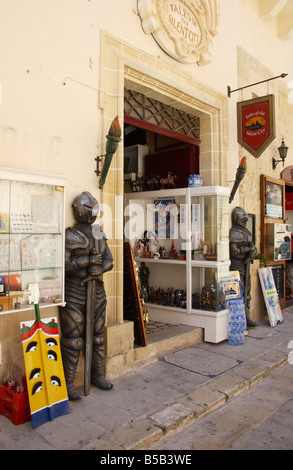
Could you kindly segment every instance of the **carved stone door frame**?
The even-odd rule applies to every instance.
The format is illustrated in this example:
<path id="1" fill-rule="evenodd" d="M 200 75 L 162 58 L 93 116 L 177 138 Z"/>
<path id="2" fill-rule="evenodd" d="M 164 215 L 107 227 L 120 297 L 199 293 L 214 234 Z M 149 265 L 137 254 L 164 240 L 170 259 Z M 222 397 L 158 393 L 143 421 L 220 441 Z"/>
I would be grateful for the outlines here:
<path id="1" fill-rule="evenodd" d="M 101 132 L 104 147 L 106 142 L 106 135 L 113 119 L 117 114 L 122 125 L 124 110 L 124 87 L 135 90 L 152 97 L 164 103 L 170 103 L 177 108 L 200 117 L 201 137 L 201 166 L 200 171 L 205 185 L 216 185 L 227 186 L 227 170 L 226 157 L 228 149 L 228 99 L 225 95 L 197 81 L 178 64 L 171 60 L 152 56 L 106 32 L 101 30 L 99 104 L 102 126 Z M 105 230 L 107 234 L 107 223 L 111 225 L 112 240 L 108 240 L 115 260 L 115 266 L 113 271 L 114 281 L 109 275 L 105 281 L 107 293 L 111 291 L 111 299 L 112 307 L 107 315 L 108 322 L 123 322 L 123 217 L 121 213 L 121 204 L 117 209 L 117 201 L 123 198 L 123 145 L 120 145 L 113 161 L 103 190 L 100 195 L 100 201 L 112 208 L 112 220 L 105 221 Z"/>

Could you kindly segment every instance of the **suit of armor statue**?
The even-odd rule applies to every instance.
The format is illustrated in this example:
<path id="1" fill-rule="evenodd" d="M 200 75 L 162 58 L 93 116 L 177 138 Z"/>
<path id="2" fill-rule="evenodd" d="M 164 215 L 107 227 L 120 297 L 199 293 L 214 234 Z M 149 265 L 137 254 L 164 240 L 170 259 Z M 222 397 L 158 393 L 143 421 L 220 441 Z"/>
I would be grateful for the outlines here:
<path id="1" fill-rule="evenodd" d="M 231 262 L 230 271 L 239 271 L 240 275 L 244 299 L 247 324 L 248 327 L 254 327 L 258 324 L 250 319 L 251 282 L 250 273 L 250 264 L 257 250 L 252 240 L 252 236 L 250 232 L 246 227 L 248 220 L 246 212 L 241 207 L 236 207 L 232 213 L 232 227 L 229 234 L 230 246 L 230 256 Z"/>
<path id="2" fill-rule="evenodd" d="M 103 389 L 110 389 L 113 385 L 104 378 L 104 339 L 103 332 L 105 324 L 106 308 L 106 294 L 100 276 L 113 268 L 114 262 L 104 234 L 100 229 L 98 225 L 92 226 L 98 214 L 99 206 L 95 198 L 88 192 L 84 192 L 75 198 L 72 206 L 76 223 L 72 228 L 67 228 L 65 236 L 65 307 L 60 308 L 60 318 L 62 333 L 61 345 L 65 376 L 66 380 L 69 399 L 74 400 L 80 399 L 81 395 L 74 385 L 74 379 L 81 351 L 84 347 L 85 341 L 86 317 L 87 306 L 89 302 L 93 313 L 91 363 L 91 384 Z M 94 279 L 89 299 L 87 285 L 89 279 Z"/>

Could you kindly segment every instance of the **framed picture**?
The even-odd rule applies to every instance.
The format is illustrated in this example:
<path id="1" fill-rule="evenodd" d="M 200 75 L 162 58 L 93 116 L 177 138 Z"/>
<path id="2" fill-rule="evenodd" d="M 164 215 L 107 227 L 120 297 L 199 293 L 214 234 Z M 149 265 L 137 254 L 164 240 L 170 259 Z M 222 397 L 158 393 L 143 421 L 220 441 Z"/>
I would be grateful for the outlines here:
<path id="1" fill-rule="evenodd" d="M 238 300 L 243 300 L 243 296 L 241 284 L 240 275 L 238 271 L 229 271 L 227 272 L 219 273 L 216 275 L 217 283 L 217 288 L 218 292 L 223 291 L 225 297 L 225 301 Z"/>
<path id="2" fill-rule="evenodd" d="M 283 323 L 283 319 L 281 307 L 279 302 L 279 298 L 275 283 L 275 281 L 271 266 L 266 268 L 259 268 L 258 271 L 260 282 L 262 289 L 265 303 L 271 327 L 274 327 L 278 324 Z"/>
<path id="3" fill-rule="evenodd" d="M 5 296 L 6 292 L 5 294 L 5 280 L 4 276 L 0 276 L 0 296 Z"/>
<path id="4" fill-rule="evenodd" d="M 284 219 L 284 192 L 283 185 L 267 180 L 266 179 L 265 188 L 265 216 L 269 218 Z"/>
<path id="5" fill-rule="evenodd" d="M 154 202 L 155 209 L 154 214 L 154 232 L 158 239 L 171 239 L 178 238 L 178 224 L 179 208 L 176 203 L 175 199 L 155 199 Z"/>
<path id="6" fill-rule="evenodd" d="M 3 233 L 8 233 L 9 231 L 8 217 L 7 213 L 1 212 L 0 213 L 0 232 Z"/>
<path id="7" fill-rule="evenodd" d="M 269 95 L 257 98 L 237 103 L 238 143 L 256 158 L 258 158 L 270 144 L 274 140 L 276 135 L 275 130 L 275 100 L 274 95 Z"/>

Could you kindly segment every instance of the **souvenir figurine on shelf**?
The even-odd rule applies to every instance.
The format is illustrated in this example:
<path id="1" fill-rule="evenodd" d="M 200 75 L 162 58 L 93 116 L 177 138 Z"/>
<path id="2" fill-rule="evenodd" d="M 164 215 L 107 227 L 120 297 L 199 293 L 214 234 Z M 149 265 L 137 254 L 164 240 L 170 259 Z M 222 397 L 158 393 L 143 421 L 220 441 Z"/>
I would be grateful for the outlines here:
<path id="1" fill-rule="evenodd" d="M 215 288 L 212 284 L 209 291 L 209 295 L 210 305 L 211 310 L 216 311 L 217 309 L 217 293 Z"/>
<path id="2" fill-rule="evenodd" d="M 149 279 L 150 273 L 149 268 L 144 264 L 146 263 L 142 262 L 140 267 L 138 271 L 139 278 L 140 284 L 141 294 L 141 298 L 143 298 L 146 300 L 147 300 L 149 292 Z"/>
<path id="3" fill-rule="evenodd" d="M 148 298 L 149 302 L 154 303 L 156 302 L 156 296 L 155 289 L 151 286 L 149 290 L 149 296 Z"/>
<path id="4" fill-rule="evenodd" d="M 183 299 L 183 291 L 178 289 L 178 290 L 175 291 L 175 306 L 179 308 L 181 308 Z"/>
<path id="5" fill-rule="evenodd" d="M 168 305 L 173 307 L 175 304 L 175 292 L 173 287 L 169 289 L 168 290 Z"/>
<path id="6" fill-rule="evenodd" d="M 184 260 L 182 261 L 186 260 L 186 252 L 184 250 L 180 250 L 179 256 L 179 260 Z"/>
<path id="7" fill-rule="evenodd" d="M 143 240 L 139 239 L 137 241 L 136 239 L 134 250 L 134 256 L 137 257 L 142 257 L 144 248 L 144 244 Z"/>
<path id="8" fill-rule="evenodd" d="M 157 303 L 160 304 L 162 303 L 162 289 L 159 288 L 157 292 Z"/>
<path id="9" fill-rule="evenodd" d="M 177 250 L 176 250 L 174 245 L 174 241 L 172 239 L 172 244 L 171 248 L 169 252 L 169 255 L 171 259 L 177 259 L 178 255 Z"/>
<path id="10" fill-rule="evenodd" d="M 206 252 L 205 259 L 208 260 L 217 260 L 217 253 L 216 244 L 210 243 L 209 242 L 206 246 Z"/>
<path id="11" fill-rule="evenodd" d="M 137 177 L 133 182 L 132 180 L 130 184 L 132 192 L 141 192 L 145 190 L 145 182 L 144 177 Z"/>
<path id="12" fill-rule="evenodd" d="M 162 305 L 164 306 L 168 306 L 169 304 L 169 300 L 168 291 L 166 292 L 167 291 L 163 291 L 162 296 Z"/>
<path id="13" fill-rule="evenodd" d="M 225 309 L 225 294 L 223 288 L 222 286 L 218 295 L 218 309 L 220 310 Z"/>
<path id="14" fill-rule="evenodd" d="M 172 174 L 171 172 L 168 172 L 168 174 L 167 178 L 161 178 L 160 181 L 162 190 L 163 189 L 167 189 L 172 188 L 173 190 L 176 186 L 175 183 L 177 176 Z"/>
<path id="15" fill-rule="evenodd" d="M 192 309 L 199 309 L 200 307 L 200 297 L 198 293 L 194 293 L 193 295 L 192 293 Z"/>
<path id="16" fill-rule="evenodd" d="M 144 234 L 144 241 L 145 247 L 146 245 L 149 253 L 150 251 L 150 257 L 153 258 L 155 252 L 158 252 L 159 243 L 157 238 L 155 234 L 154 233 L 149 231 L 145 231 Z"/>
<path id="17" fill-rule="evenodd" d="M 209 294 L 204 286 L 202 289 L 202 308 L 205 310 L 210 310 L 210 303 Z"/>
<path id="18" fill-rule="evenodd" d="M 149 178 L 145 181 L 146 190 L 149 191 L 160 189 L 160 176 L 158 175 L 154 176 L 151 174 Z"/>
<path id="19" fill-rule="evenodd" d="M 165 259 L 167 259 L 167 252 L 165 248 L 164 247 L 160 247 L 159 252 L 160 254 L 160 258 Z"/>
<path id="20" fill-rule="evenodd" d="M 145 258 L 151 258 L 151 252 L 149 250 L 147 245 L 145 245 L 144 248 L 142 257 Z"/>

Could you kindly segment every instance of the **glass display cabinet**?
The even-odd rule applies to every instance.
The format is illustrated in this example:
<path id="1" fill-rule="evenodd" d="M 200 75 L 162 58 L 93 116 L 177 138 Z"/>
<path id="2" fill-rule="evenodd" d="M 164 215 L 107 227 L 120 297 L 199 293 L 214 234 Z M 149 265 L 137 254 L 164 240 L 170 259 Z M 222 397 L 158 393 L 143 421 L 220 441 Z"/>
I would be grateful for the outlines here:
<path id="1" fill-rule="evenodd" d="M 17 309 L 31 308 L 30 290 L 33 286 L 38 285 L 40 298 L 39 302 L 40 306 L 59 305 L 64 303 L 64 195 L 65 181 L 63 177 L 40 174 L 4 168 L 0 168 L 0 314 L 13 312 Z"/>
<path id="2" fill-rule="evenodd" d="M 228 338 L 228 311 L 225 307 L 225 293 L 220 289 L 218 280 L 221 273 L 229 271 L 230 262 L 229 255 L 229 215 L 228 204 L 230 188 L 201 186 L 196 188 L 169 189 L 163 190 L 125 194 L 125 237 L 132 245 L 137 266 L 139 280 L 141 270 L 148 285 L 140 287 L 146 304 L 149 308 L 149 316 L 151 320 L 174 324 L 183 324 L 204 328 L 205 341 L 217 343 Z"/>

